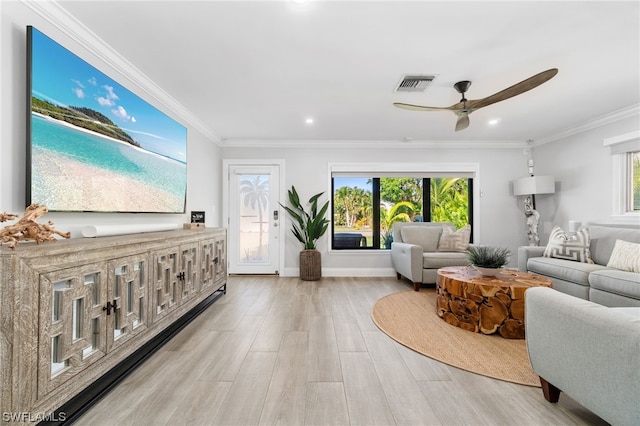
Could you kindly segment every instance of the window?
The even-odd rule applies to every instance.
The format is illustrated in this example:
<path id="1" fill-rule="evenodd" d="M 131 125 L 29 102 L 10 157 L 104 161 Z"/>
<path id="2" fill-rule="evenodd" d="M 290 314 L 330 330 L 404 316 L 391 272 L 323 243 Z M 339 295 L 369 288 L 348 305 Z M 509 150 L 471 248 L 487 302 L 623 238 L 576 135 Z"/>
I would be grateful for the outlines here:
<path id="1" fill-rule="evenodd" d="M 457 174 L 452 172 L 407 174 L 392 172 L 364 172 L 332 171 L 332 249 L 389 249 L 392 241 L 392 227 L 394 222 L 449 221 L 459 228 L 472 223 L 473 213 L 473 174 L 462 172 Z"/>
<path id="2" fill-rule="evenodd" d="M 613 181 L 613 207 L 612 218 L 615 222 L 637 224 L 638 218 L 640 218 L 640 132 L 633 132 L 610 138 L 604 140 L 604 145 L 609 147 L 612 159 Z"/>
<path id="3" fill-rule="evenodd" d="M 627 153 L 627 192 L 628 196 L 627 198 L 628 202 L 627 209 L 630 212 L 636 212 L 640 211 L 640 151 Z"/>

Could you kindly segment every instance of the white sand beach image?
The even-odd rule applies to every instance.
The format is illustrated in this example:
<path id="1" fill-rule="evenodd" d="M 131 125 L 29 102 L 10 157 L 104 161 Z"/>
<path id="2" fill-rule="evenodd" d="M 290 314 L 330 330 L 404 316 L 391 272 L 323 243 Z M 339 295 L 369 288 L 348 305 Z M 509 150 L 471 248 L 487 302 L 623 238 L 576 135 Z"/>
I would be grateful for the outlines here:
<path id="1" fill-rule="evenodd" d="M 116 211 L 139 212 L 182 212 L 184 208 L 184 197 L 186 182 L 186 165 L 179 162 L 110 137 L 54 119 L 34 114 L 34 143 L 32 147 L 32 199 L 47 206 L 53 211 Z M 38 132 L 46 134 L 46 144 L 38 144 Z"/>

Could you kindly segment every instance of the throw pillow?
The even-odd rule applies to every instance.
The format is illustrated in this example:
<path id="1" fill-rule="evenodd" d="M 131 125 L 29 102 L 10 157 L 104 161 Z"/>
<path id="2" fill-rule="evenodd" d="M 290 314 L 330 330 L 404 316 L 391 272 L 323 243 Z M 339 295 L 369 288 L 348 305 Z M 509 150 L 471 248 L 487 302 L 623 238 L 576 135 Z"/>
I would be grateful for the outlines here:
<path id="1" fill-rule="evenodd" d="M 614 248 L 609 261 L 606 266 L 630 272 L 635 272 L 640 273 L 640 244 L 633 243 L 622 240 L 616 240 Z"/>
<path id="2" fill-rule="evenodd" d="M 411 244 L 419 245 L 423 248 L 423 252 L 433 252 L 437 249 L 440 236 L 442 231 L 440 227 L 414 226 L 403 226 L 400 231 L 403 242 Z"/>
<path id="3" fill-rule="evenodd" d="M 548 243 L 543 254 L 544 257 L 556 258 L 561 259 L 581 262 L 586 263 L 593 263 L 590 251 L 590 233 L 589 228 L 584 227 L 579 229 L 575 234 L 568 234 L 557 226 L 552 229 Z"/>
<path id="4" fill-rule="evenodd" d="M 456 231 L 454 227 L 448 225 L 443 227 L 442 234 L 440 238 L 437 250 L 439 252 L 465 252 L 469 246 L 471 231 L 470 225 L 466 225 L 458 230 Z"/>

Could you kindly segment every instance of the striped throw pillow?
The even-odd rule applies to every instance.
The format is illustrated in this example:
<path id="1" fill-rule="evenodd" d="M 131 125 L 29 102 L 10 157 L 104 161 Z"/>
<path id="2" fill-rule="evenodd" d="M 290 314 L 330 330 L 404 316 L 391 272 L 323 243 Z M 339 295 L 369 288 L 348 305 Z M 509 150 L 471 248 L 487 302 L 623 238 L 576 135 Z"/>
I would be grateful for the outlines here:
<path id="1" fill-rule="evenodd" d="M 607 266 L 608 267 L 614 268 L 630 272 L 636 272 L 640 273 L 640 244 L 633 243 L 622 240 L 616 240 L 616 242 L 611 256 Z"/>
<path id="2" fill-rule="evenodd" d="M 593 263 L 590 251 L 590 233 L 589 228 L 584 227 L 579 229 L 575 234 L 568 234 L 558 226 L 552 229 L 543 257 L 555 258 L 586 263 Z"/>

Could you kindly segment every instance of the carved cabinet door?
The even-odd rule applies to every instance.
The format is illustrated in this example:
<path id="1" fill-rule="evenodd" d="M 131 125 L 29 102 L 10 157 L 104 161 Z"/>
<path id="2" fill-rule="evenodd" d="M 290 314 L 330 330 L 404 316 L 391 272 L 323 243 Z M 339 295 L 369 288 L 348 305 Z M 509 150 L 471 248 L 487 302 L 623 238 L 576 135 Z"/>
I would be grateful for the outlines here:
<path id="1" fill-rule="evenodd" d="M 130 339 L 148 328 L 150 319 L 149 305 L 150 293 L 148 274 L 148 258 L 146 253 L 109 261 L 108 265 L 109 271 L 108 280 L 106 309 L 107 335 L 107 351 L 110 351 L 126 342 Z"/>
<path id="2" fill-rule="evenodd" d="M 200 288 L 199 282 L 200 280 L 200 260 L 198 255 L 199 249 L 199 245 L 195 242 L 194 244 L 182 245 L 180 247 L 180 254 L 179 258 L 180 264 L 180 270 L 178 274 L 180 294 L 180 304 L 186 303 L 197 296 Z"/>
<path id="3" fill-rule="evenodd" d="M 215 248 L 216 252 L 215 261 L 215 281 L 218 282 L 226 279 L 227 273 L 227 266 L 226 237 L 222 236 L 215 239 Z"/>
<path id="4" fill-rule="evenodd" d="M 104 308 L 107 298 L 107 265 L 103 262 L 61 270 L 40 275 L 40 288 L 39 301 L 40 305 L 38 359 L 38 396 L 42 397 L 104 356 L 106 352 L 106 329 Z"/>
<path id="5" fill-rule="evenodd" d="M 151 287 L 152 297 L 152 311 L 153 321 L 163 318 L 177 306 L 180 300 L 181 292 L 181 284 L 179 280 L 179 273 L 180 267 L 178 247 L 171 247 L 170 249 L 153 252 L 151 257 L 152 267 Z"/>

